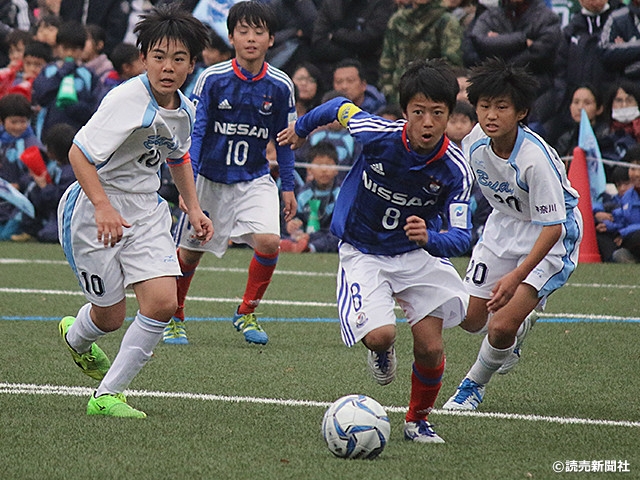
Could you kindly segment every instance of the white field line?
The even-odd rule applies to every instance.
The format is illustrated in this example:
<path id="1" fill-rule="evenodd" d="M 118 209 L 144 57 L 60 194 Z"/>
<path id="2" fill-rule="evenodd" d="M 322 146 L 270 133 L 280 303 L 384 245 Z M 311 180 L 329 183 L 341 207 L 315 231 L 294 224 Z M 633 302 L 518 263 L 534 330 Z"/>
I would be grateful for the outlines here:
<path id="1" fill-rule="evenodd" d="M 635 319 L 627 317 L 578 313 L 541 313 L 539 318 L 564 319 L 575 319 L 578 321 L 600 321 L 613 322 L 638 321 Z M 76 290 L 72 291 L 66 290 L 34 289 L 12 288 L 4 288 L 0 287 L 0 293 L 27 294 L 70 296 L 84 296 L 83 292 Z M 308 307 L 331 308 L 335 308 L 335 302 L 317 302 L 311 301 L 277 300 L 263 299 L 260 304 L 267 305 L 296 306 Z M 196 297 L 188 296 L 186 300 L 213 303 L 226 303 L 237 304 L 241 299 L 236 297 L 232 298 L 206 297 Z M 136 297 L 133 293 L 128 293 L 126 296 L 133 299 Z M 396 306 L 396 310 L 400 310 L 400 306 Z"/>
<path id="2" fill-rule="evenodd" d="M 573 283 L 569 282 L 564 287 L 585 288 L 593 288 L 598 289 L 602 288 L 623 289 L 640 289 L 640 285 L 601 284 L 597 283 Z M 5 264 L 40 264 L 61 265 L 68 266 L 67 262 L 62 260 L 12 259 L 0 258 L 0 265 Z M 305 276 L 303 277 L 328 277 L 335 278 L 336 272 L 316 272 L 276 269 L 273 275 Z M 226 273 L 235 273 L 246 274 L 248 268 L 234 268 L 212 267 L 200 266 L 197 271 L 202 271 Z"/>
<path id="3" fill-rule="evenodd" d="M 293 407 L 313 407 L 326 408 L 330 407 L 330 402 L 239 396 L 231 396 L 182 392 L 169 392 L 138 390 L 128 390 L 125 392 L 128 396 L 139 397 L 164 398 L 176 398 L 188 400 L 213 401 L 236 403 L 266 404 Z M 432 414 L 441 415 L 510 420 L 542 422 L 561 424 L 571 424 L 595 426 L 629 427 L 640 428 L 640 422 L 604 420 L 596 419 L 515 414 L 484 412 L 469 412 L 438 410 L 433 410 Z M 0 394 L 21 395 L 51 395 L 87 397 L 92 394 L 93 389 L 85 387 L 78 387 L 28 384 L 0 383 Z M 405 413 L 407 407 L 385 406 L 385 411 L 397 413 Z"/>

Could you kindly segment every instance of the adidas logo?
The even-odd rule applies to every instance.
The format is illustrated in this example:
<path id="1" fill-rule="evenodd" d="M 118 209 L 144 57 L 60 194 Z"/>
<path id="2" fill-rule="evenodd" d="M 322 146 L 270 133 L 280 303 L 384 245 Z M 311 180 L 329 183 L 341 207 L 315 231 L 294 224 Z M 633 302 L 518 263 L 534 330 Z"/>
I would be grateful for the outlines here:
<path id="1" fill-rule="evenodd" d="M 372 164 L 371 167 L 372 170 L 380 175 L 384 176 L 385 175 L 382 163 L 374 163 L 376 164 Z"/>
<path id="2" fill-rule="evenodd" d="M 223 100 L 223 101 L 218 104 L 218 109 L 223 110 L 223 109 L 227 110 L 228 109 L 232 109 L 232 107 L 228 100 L 226 99 Z"/>

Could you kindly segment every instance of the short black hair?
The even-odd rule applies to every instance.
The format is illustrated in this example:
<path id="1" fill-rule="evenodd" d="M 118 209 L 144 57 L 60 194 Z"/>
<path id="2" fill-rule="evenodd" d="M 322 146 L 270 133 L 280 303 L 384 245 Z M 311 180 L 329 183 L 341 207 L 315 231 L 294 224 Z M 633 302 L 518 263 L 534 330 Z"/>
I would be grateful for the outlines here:
<path id="1" fill-rule="evenodd" d="M 635 144 L 628 148 L 621 161 L 628 163 L 640 164 L 640 144 Z"/>
<path id="2" fill-rule="evenodd" d="M 190 13 L 182 8 L 181 2 L 174 2 L 169 4 L 162 4 L 141 15 L 141 19 L 136 25 L 133 33 L 138 35 L 136 44 L 145 57 L 152 48 L 165 39 L 183 43 L 188 50 L 192 59 L 200 55 L 208 41 L 208 34 L 207 29 L 202 22 L 197 19 Z"/>
<path id="3" fill-rule="evenodd" d="M 39 41 L 34 40 L 27 45 L 24 52 L 24 57 L 30 56 L 42 59 L 47 63 L 51 62 L 53 59 L 53 51 L 50 45 L 46 43 Z"/>
<path id="4" fill-rule="evenodd" d="M 321 141 L 309 148 L 308 155 L 309 163 L 311 163 L 316 157 L 321 156 L 325 156 L 333 159 L 337 166 L 339 158 L 337 150 L 335 146 L 331 143 L 327 141 Z"/>
<path id="5" fill-rule="evenodd" d="M 140 52 L 136 46 L 129 43 L 121 42 L 114 47 L 109 56 L 109 58 L 114 68 L 120 76 L 123 72 L 123 65 L 127 64 L 131 64 L 139 58 Z"/>
<path id="6" fill-rule="evenodd" d="M 525 68 L 505 61 L 501 58 L 493 57 L 472 68 L 468 79 L 467 96 L 472 105 L 476 106 L 481 97 L 492 99 L 506 96 L 510 98 L 517 112 L 530 110 L 532 104 L 535 99 L 538 88 L 538 82 Z"/>
<path id="7" fill-rule="evenodd" d="M 77 129 L 66 123 L 58 123 L 53 125 L 48 129 L 46 131 L 43 138 L 43 142 L 50 157 L 52 157 L 61 164 L 69 164 L 68 154 L 73 142 Z"/>
<path id="8" fill-rule="evenodd" d="M 249 25 L 253 27 L 264 27 L 268 31 L 270 35 L 273 35 L 278 23 L 276 15 L 270 4 L 256 0 L 240 1 L 233 5 L 229 10 L 227 21 L 227 25 L 228 33 L 231 35 L 238 24 L 244 21 Z"/>
<path id="9" fill-rule="evenodd" d="M 32 40 L 33 42 L 33 37 L 30 32 L 18 29 L 15 29 L 6 35 L 4 43 L 10 46 L 19 44 L 21 41 L 26 47 Z"/>
<path id="10" fill-rule="evenodd" d="M 459 114 L 466 116 L 474 123 L 477 122 L 477 115 L 475 110 L 469 102 L 465 101 L 457 101 L 455 107 L 451 113 L 452 115 Z"/>
<path id="11" fill-rule="evenodd" d="M 103 45 L 103 49 L 106 42 L 106 30 L 102 26 L 95 24 L 88 24 L 85 26 L 88 36 L 93 39 L 96 45 L 101 41 Z"/>
<path id="12" fill-rule="evenodd" d="M 402 111 L 406 112 L 409 101 L 417 95 L 422 94 L 427 98 L 435 102 L 442 102 L 447 105 L 450 113 L 453 111 L 456 103 L 456 98 L 459 91 L 459 86 L 456 77 L 448 63 L 444 59 L 435 58 L 437 59 L 421 60 L 411 62 L 402 76 L 399 83 L 399 100 Z"/>
<path id="13" fill-rule="evenodd" d="M 32 114 L 32 110 L 31 105 L 24 95 L 15 93 L 16 94 L 7 94 L 0 98 L 0 119 L 3 123 L 7 117 L 14 116 L 25 117 L 31 120 Z"/>
<path id="14" fill-rule="evenodd" d="M 62 22 L 58 30 L 56 37 L 56 44 L 65 48 L 80 49 L 84 49 L 87 38 L 87 33 L 85 28 L 79 21 L 72 20 Z"/>
<path id="15" fill-rule="evenodd" d="M 361 80 L 366 80 L 366 73 L 362 64 L 359 60 L 352 58 L 346 58 L 341 60 L 335 65 L 333 69 L 333 74 L 337 70 L 341 68 L 348 68 L 352 67 L 356 68 L 356 69 Z"/>
<path id="16" fill-rule="evenodd" d="M 208 35 L 208 47 L 219 51 L 224 54 L 234 55 L 234 48 L 229 45 L 226 40 L 219 35 L 211 28 Z"/>

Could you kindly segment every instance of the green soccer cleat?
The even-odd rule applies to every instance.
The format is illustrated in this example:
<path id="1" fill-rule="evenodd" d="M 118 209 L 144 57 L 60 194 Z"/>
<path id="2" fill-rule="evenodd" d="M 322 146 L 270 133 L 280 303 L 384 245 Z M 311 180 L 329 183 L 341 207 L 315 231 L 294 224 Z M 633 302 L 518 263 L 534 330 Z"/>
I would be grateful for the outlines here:
<path id="1" fill-rule="evenodd" d="M 62 337 L 70 351 L 74 361 L 82 370 L 88 376 L 98 381 L 102 380 L 109 369 L 111 364 L 109 359 L 103 351 L 94 343 L 91 344 L 91 349 L 87 352 L 81 354 L 75 351 L 66 341 L 66 335 L 71 325 L 75 322 L 76 318 L 71 316 L 65 316 L 59 323 L 59 331 Z"/>
<path id="2" fill-rule="evenodd" d="M 163 342 L 169 344 L 188 344 L 189 342 L 186 334 L 186 330 L 183 321 L 181 321 L 175 317 L 172 317 L 164 329 L 163 334 Z"/>
<path id="3" fill-rule="evenodd" d="M 135 409 L 126 403 L 126 397 L 122 394 L 107 394 L 97 397 L 92 395 L 87 405 L 87 415 L 100 415 L 124 418 L 146 418 L 146 413 Z"/>
<path id="4" fill-rule="evenodd" d="M 242 331 L 247 342 L 257 344 L 265 345 L 268 341 L 268 337 L 258 322 L 255 314 L 251 313 L 243 315 L 236 312 L 233 317 L 232 322 L 237 331 Z"/>

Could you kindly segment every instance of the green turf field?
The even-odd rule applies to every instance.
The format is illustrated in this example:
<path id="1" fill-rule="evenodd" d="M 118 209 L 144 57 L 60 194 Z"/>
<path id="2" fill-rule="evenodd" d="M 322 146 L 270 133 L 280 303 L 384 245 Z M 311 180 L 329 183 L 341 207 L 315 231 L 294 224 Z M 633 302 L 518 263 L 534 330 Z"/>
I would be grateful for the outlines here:
<path id="1" fill-rule="evenodd" d="M 149 414 L 145 420 L 86 417 L 86 400 L 97 383 L 82 374 L 72 361 L 57 332 L 58 318 L 75 312 L 85 301 L 58 245 L 0 243 L 0 479 L 421 479 L 587 479 L 640 478 L 640 348 L 640 265 L 581 264 L 567 286 L 551 297 L 546 311 L 525 344 L 522 361 L 510 375 L 494 377 L 478 413 L 464 416 L 436 410 L 429 416 L 446 445 L 418 445 L 402 440 L 402 424 L 410 387 L 411 343 L 409 328 L 401 321 L 398 330 L 399 377 L 390 386 L 380 387 L 367 374 L 364 347 L 345 348 L 340 339 L 335 302 L 336 255 L 282 254 L 275 277 L 259 310 L 271 340 L 265 348 L 247 344 L 228 321 L 244 288 L 251 250 L 231 249 L 221 261 L 206 255 L 194 280 L 187 304 L 189 346 L 158 345 L 153 358 L 131 385 L 129 403 Z M 387 408 L 391 421 L 391 439 L 378 460 L 338 460 L 329 453 L 320 434 L 321 417 L 330 402 L 350 392 L 370 395 Z M 481 338 L 456 329 L 445 331 L 447 367 L 436 409 L 446 401 L 476 356 Z M 123 330 L 102 339 L 100 345 L 112 359 L 116 355 Z M 135 298 L 129 299 L 129 315 L 136 311 Z M 467 259 L 453 259 L 461 272 Z"/>

